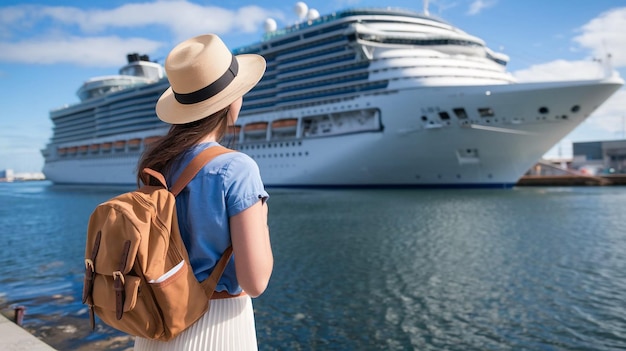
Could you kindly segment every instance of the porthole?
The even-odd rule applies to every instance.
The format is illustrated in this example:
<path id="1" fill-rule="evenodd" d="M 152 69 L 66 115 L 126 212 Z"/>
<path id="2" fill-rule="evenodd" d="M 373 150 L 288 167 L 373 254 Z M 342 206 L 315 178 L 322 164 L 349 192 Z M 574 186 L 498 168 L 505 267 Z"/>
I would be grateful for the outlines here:
<path id="1" fill-rule="evenodd" d="M 549 111 L 550 110 L 546 107 L 540 107 L 539 109 L 539 113 L 543 114 L 547 114 Z"/>
<path id="2" fill-rule="evenodd" d="M 574 113 L 578 112 L 580 110 L 580 106 L 579 105 L 575 105 L 571 108 L 571 112 Z"/>
<path id="3" fill-rule="evenodd" d="M 428 120 L 427 116 L 423 116 L 421 117 L 422 121 L 427 121 Z"/>

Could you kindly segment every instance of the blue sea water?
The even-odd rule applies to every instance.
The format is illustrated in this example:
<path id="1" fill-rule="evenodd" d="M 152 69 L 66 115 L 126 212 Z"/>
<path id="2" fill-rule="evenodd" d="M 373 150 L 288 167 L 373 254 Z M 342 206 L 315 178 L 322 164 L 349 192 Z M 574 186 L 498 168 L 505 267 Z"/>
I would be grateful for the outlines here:
<path id="1" fill-rule="evenodd" d="M 626 350 L 626 187 L 550 187 L 501 190 L 472 190 L 354 189 L 348 190 L 270 189 L 270 227 L 276 267 L 266 293 L 254 300 L 260 350 Z M 86 310 L 81 301 L 85 230 L 90 212 L 99 203 L 126 189 L 57 186 L 44 182 L 0 183 L 0 309 L 7 314 L 17 305 L 25 306 L 24 327 L 60 350 L 123 350 L 133 345 L 131 339 L 99 323 L 95 333 L 89 330 Z"/>

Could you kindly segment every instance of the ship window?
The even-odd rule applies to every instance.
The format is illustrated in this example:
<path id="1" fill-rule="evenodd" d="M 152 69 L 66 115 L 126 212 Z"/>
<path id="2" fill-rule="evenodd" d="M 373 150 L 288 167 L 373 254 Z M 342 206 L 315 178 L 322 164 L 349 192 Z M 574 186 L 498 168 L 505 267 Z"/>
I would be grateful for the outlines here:
<path id="1" fill-rule="evenodd" d="M 543 114 L 547 114 L 549 111 L 550 110 L 546 107 L 540 107 L 539 109 L 539 113 Z"/>
<path id="2" fill-rule="evenodd" d="M 421 116 L 422 121 L 427 121 L 428 120 L 427 116 Z"/>
<path id="3" fill-rule="evenodd" d="M 478 111 L 481 117 L 492 117 L 494 116 L 494 112 L 493 109 L 489 108 L 479 108 Z"/>
<path id="4" fill-rule="evenodd" d="M 466 112 L 464 108 L 454 108 L 453 111 L 455 114 L 457 118 L 461 119 L 465 119 L 468 117 Z"/>
<path id="5" fill-rule="evenodd" d="M 449 120 L 450 118 L 449 114 L 447 112 L 443 111 L 441 112 L 439 112 L 440 119 L 443 120 Z"/>
<path id="6" fill-rule="evenodd" d="M 571 108 L 571 112 L 575 113 L 579 111 L 580 110 L 580 106 L 578 105 L 576 105 Z"/>

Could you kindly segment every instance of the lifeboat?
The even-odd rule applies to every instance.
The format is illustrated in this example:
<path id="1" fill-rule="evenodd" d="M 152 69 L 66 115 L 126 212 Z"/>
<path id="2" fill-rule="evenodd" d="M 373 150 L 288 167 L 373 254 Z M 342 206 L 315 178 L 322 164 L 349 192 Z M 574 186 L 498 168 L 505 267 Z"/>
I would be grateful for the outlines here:
<path id="1" fill-rule="evenodd" d="M 244 128 L 244 134 L 250 136 L 261 136 L 266 134 L 267 126 L 268 126 L 268 122 L 253 122 L 255 123 L 250 123 L 245 125 Z"/>
<path id="2" fill-rule="evenodd" d="M 141 139 L 139 138 L 133 138 L 135 139 L 131 139 L 128 141 L 128 145 L 130 149 L 135 149 L 139 148 L 141 143 Z"/>
<path id="3" fill-rule="evenodd" d="M 144 139 L 144 145 L 146 146 L 151 144 L 161 139 L 161 136 L 151 136 Z"/>
<path id="4" fill-rule="evenodd" d="M 228 126 L 227 130 L 224 137 L 227 140 L 238 141 L 240 135 L 241 127 L 240 125 L 235 125 L 233 126 Z"/>
<path id="5" fill-rule="evenodd" d="M 86 154 L 88 150 L 88 145 L 82 145 L 78 148 L 78 152 L 81 154 Z"/>
<path id="6" fill-rule="evenodd" d="M 71 155 L 75 155 L 78 149 L 78 147 L 74 146 L 73 147 L 69 147 L 67 150 L 67 154 Z"/>
<path id="7" fill-rule="evenodd" d="M 106 142 L 101 144 L 101 148 L 103 152 L 107 152 L 111 151 L 112 146 L 112 142 Z"/>
<path id="8" fill-rule="evenodd" d="M 125 140 L 118 140 L 120 141 L 116 141 L 113 145 L 116 150 L 123 150 L 125 148 L 126 142 Z"/>
<path id="9" fill-rule="evenodd" d="M 60 156 L 65 156 L 67 152 L 67 148 L 63 148 L 65 147 L 61 148 L 58 148 L 57 150 L 57 154 Z"/>
<path id="10" fill-rule="evenodd" d="M 286 119 L 282 119 L 276 120 L 272 122 L 272 130 L 274 133 L 287 134 L 295 133 L 297 126 L 297 119 L 295 118 L 288 118 Z"/>
<path id="11" fill-rule="evenodd" d="M 89 149 L 91 153 L 95 153 L 99 152 L 100 148 L 100 144 L 91 144 L 89 148 Z"/>

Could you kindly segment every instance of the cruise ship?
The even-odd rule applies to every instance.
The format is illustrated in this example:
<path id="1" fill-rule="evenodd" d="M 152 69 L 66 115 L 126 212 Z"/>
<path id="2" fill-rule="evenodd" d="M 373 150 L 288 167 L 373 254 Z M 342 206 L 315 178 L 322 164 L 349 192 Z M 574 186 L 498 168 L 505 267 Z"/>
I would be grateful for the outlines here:
<path id="1" fill-rule="evenodd" d="M 581 123 L 623 85 L 624 81 L 607 66 L 605 76 L 595 80 L 530 83 L 518 83 L 506 69 L 509 57 L 488 48 L 484 41 L 436 17 L 408 10 L 385 8 L 354 8 L 322 16 L 309 9 L 298 24 L 279 29 L 268 19 L 264 38 L 257 43 L 233 50 L 234 54 L 254 53 L 262 55 L 267 60 L 267 71 L 258 85 L 246 95 L 240 117 L 223 144 L 246 153 L 258 163 L 265 185 L 274 187 L 510 187 L 553 146 Z M 144 56 L 132 53 L 118 75 L 99 77 L 86 81 L 78 91 L 80 103 L 50 111 L 50 117 L 54 126 L 53 135 L 42 153 L 45 159 L 43 171 L 48 179 L 61 184 L 135 184 L 136 164 L 145 147 L 165 133 L 168 127 L 156 117 L 154 110 L 157 99 L 168 86 L 163 67 Z"/>

